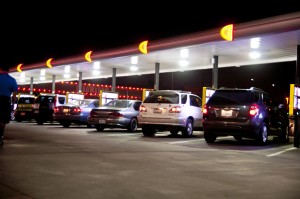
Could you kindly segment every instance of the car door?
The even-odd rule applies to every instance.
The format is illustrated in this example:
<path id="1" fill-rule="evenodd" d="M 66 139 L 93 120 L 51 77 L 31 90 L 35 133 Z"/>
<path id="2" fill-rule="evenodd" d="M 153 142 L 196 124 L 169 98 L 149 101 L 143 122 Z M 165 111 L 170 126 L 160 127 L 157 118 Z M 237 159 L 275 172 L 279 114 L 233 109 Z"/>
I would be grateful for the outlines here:
<path id="1" fill-rule="evenodd" d="M 190 113 L 193 118 L 194 118 L 194 127 L 202 127 L 202 119 L 203 115 L 202 110 L 202 102 L 201 98 L 195 95 L 190 95 L 189 102 L 190 100 Z"/>

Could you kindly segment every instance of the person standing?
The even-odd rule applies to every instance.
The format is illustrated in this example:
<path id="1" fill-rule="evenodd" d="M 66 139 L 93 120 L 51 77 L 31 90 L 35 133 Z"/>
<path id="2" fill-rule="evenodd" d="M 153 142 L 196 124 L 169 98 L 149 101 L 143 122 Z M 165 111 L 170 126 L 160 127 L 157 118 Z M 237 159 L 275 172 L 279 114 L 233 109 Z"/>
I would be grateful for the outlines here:
<path id="1" fill-rule="evenodd" d="M 16 97 L 17 92 L 18 90 L 18 86 L 15 78 L 14 78 L 8 74 L 9 70 L 9 68 L 5 67 L 0 67 L 0 143 L 1 147 L 4 143 L 3 141 L 4 137 L 4 132 L 6 125 L 10 122 L 11 118 L 11 113 Z"/>

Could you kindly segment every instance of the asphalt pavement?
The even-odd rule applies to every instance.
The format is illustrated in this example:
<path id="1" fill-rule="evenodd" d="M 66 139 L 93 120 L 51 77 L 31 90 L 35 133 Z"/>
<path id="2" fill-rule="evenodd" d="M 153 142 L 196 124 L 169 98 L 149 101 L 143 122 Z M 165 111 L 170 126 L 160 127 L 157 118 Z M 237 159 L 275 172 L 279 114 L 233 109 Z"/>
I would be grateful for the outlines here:
<path id="1" fill-rule="evenodd" d="M 13 121 L 7 125 L 5 136 L 5 144 L 0 149 L 0 199 L 119 199 L 226 199 L 300 199 L 300 149 L 294 147 L 292 142 L 283 144 L 274 139 L 266 146 L 258 146 L 251 140 L 244 140 L 241 144 L 230 137 L 219 138 L 214 144 L 207 144 L 203 138 L 203 132 L 197 130 L 192 138 L 184 138 L 179 135 L 172 138 L 169 132 L 160 132 L 154 137 L 144 137 L 141 132 L 131 133 L 121 129 L 107 129 L 102 132 L 97 132 L 96 129 L 72 125 L 68 128 L 53 124 L 38 125 L 34 123 L 26 122 L 18 123 Z"/>

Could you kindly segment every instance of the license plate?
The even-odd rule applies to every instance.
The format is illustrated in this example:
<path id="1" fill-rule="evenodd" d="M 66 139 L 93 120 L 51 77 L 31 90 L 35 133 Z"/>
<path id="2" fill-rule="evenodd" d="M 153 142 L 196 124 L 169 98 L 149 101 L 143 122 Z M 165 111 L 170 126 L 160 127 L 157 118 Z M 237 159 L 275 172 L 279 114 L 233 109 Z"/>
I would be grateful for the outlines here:
<path id="1" fill-rule="evenodd" d="M 25 115 L 25 112 L 21 112 L 20 115 Z"/>
<path id="2" fill-rule="evenodd" d="M 154 109 L 153 112 L 156 113 L 162 113 L 162 109 Z"/>
<path id="3" fill-rule="evenodd" d="M 69 109 L 63 109 L 64 114 L 65 113 L 68 113 L 69 111 Z"/>
<path id="4" fill-rule="evenodd" d="M 101 124 L 105 124 L 105 120 L 99 120 L 98 123 Z"/>
<path id="5" fill-rule="evenodd" d="M 221 110 L 221 116 L 227 117 L 231 117 L 232 115 L 232 110 Z"/>
<path id="6" fill-rule="evenodd" d="M 34 113 L 39 113 L 39 110 L 35 110 Z"/>

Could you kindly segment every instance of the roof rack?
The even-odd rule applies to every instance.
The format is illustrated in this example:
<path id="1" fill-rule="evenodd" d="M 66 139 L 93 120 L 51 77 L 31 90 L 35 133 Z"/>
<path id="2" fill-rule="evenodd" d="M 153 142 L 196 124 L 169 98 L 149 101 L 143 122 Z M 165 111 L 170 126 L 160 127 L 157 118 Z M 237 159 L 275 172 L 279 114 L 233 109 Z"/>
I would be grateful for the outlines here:
<path id="1" fill-rule="evenodd" d="M 171 90 L 167 89 L 168 90 L 153 90 L 156 91 L 169 92 L 173 92 L 171 91 L 175 92 L 186 93 L 191 93 L 191 91 L 175 90 Z"/>
<path id="2" fill-rule="evenodd" d="M 263 91 L 262 89 L 255 87 L 250 87 L 250 90 L 254 90 Z"/>

